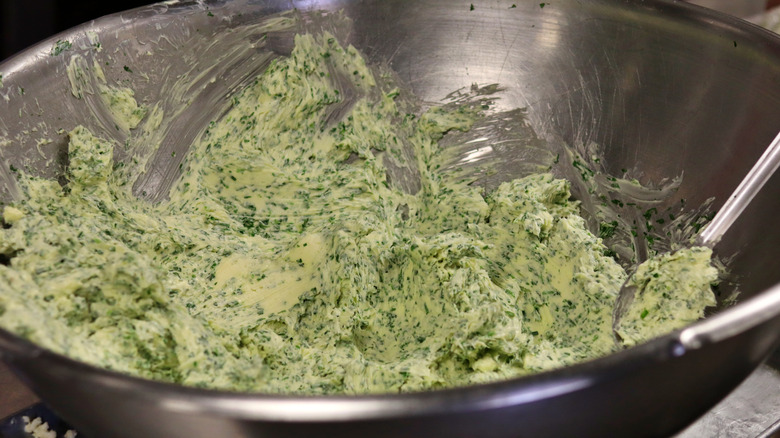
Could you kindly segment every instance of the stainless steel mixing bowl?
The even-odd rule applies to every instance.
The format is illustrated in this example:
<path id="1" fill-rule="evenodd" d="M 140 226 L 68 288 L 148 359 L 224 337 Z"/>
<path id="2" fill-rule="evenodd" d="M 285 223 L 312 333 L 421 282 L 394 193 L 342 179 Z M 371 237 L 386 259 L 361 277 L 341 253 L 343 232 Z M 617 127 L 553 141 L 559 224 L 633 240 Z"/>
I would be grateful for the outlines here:
<path id="1" fill-rule="evenodd" d="M 551 2 L 504 1 L 296 0 L 171 1 L 99 19 L 46 40 L 1 64 L 0 113 L 0 184 L 3 200 L 16 196 L 11 168 L 27 165 L 30 172 L 51 176 L 61 175 L 65 165 L 66 131 L 81 123 L 121 144 L 142 141 L 162 145 L 134 190 L 152 200 L 164 195 L 184 154 L 170 154 L 184 147 L 228 107 L 229 96 L 264 68 L 271 58 L 289 52 L 291 35 L 332 19 L 342 23 L 331 30 L 366 53 L 372 62 L 390 67 L 404 84 L 426 102 L 441 102 L 455 90 L 494 84 L 497 109 L 524 108 L 528 127 L 546 144 L 562 143 L 576 149 L 599 144 L 604 171 L 619 176 L 627 169 L 646 186 L 660 186 L 666 178 L 682 176 L 680 187 L 655 205 L 658 210 L 693 211 L 711 197 L 715 208 L 731 192 L 780 127 L 780 37 L 739 20 L 675 1 L 559 0 Z M 0 354 L 16 373 L 65 418 L 90 437 L 398 436 L 411 437 L 665 436 L 684 427 L 732 390 L 777 346 L 780 335 L 780 281 L 779 176 L 775 176 L 718 247 L 739 287 L 738 305 L 720 308 L 700 323 L 618 354 L 551 372 L 486 385 L 402 395 L 323 397 L 293 397 L 226 393 L 141 380 L 94 368 L 44 350 L 0 329 Z M 124 132 L 108 123 L 89 77 L 72 90 L 65 68 L 72 62 L 101 65 L 109 83 L 134 88 L 138 100 L 164 110 L 160 128 L 150 132 Z M 303 21 L 281 31 L 275 14 L 295 8 Z M 732 298 L 732 288 L 727 281 L 718 293 Z"/>

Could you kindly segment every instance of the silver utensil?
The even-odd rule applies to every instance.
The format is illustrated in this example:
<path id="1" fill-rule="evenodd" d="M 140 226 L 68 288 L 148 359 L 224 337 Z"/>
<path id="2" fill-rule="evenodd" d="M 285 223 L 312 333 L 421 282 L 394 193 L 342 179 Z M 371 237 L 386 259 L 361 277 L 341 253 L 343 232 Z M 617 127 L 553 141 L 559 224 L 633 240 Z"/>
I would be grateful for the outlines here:
<path id="1" fill-rule="evenodd" d="M 712 248 L 718 243 L 723 235 L 727 231 L 774 173 L 780 165 L 780 132 L 775 138 L 718 212 L 710 223 L 694 240 L 693 246 L 700 246 Z M 621 288 L 613 310 L 613 319 L 612 323 L 613 333 L 618 343 L 619 337 L 617 332 L 622 318 L 625 314 L 637 293 L 637 286 L 629 285 L 630 277 L 624 283 Z"/>

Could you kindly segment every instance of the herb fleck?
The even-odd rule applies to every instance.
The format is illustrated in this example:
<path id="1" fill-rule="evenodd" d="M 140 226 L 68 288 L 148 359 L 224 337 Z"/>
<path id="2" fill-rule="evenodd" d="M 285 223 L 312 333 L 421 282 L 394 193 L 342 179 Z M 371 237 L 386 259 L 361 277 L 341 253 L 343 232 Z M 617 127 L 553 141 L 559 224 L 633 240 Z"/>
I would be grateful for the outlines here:
<path id="1" fill-rule="evenodd" d="M 58 56 L 63 52 L 71 49 L 72 45 L 68 40 L 57 40 L 57 41 L 52 48 L 50 52 L 51 56 Z"/>

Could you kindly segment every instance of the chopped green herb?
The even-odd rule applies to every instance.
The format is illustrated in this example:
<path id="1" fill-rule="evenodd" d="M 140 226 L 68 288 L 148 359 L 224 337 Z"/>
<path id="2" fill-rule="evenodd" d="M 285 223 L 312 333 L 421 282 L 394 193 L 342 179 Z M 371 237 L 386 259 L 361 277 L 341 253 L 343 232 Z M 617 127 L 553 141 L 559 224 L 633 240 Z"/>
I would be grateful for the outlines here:
<path id="1" fill-rule="evenodd" d="M 71 49 L 72 45 L 68 40 L 57 40 L 51 50 L 50 55 L 53 56 L 58 56 L 63 52 Z"/>
<path id="2" fill-rule="evenodd" d="M 610 222 L 604 222 L 600 223 L 599 228 L 599 238 L 606 239 L 612 237 L 615 233 L 618 226 L 618 221 L 614 220 Z"/>

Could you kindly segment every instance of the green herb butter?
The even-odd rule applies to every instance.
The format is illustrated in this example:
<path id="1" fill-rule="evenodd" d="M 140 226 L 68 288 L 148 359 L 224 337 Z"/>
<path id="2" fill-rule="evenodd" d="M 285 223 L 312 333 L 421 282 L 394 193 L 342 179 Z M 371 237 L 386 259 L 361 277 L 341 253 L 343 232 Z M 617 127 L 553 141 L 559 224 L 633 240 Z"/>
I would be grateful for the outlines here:
<path id="1" fill-rule="evenodd" d="M 694 247 L 658 256 L 640 265 L 629 283 L 637 288 L 634 298 L 620 322 L 618 332 L 624 344 L 629 346 L 664 334 L 674 328 L 678 328 L 702 318 L 705 306 L 714 306 L 716 302 L 710 286 L 717 282 L 718 274 L 717 269 L 710 265 L 713 250 L 703 247 Z"/>
<path id="2" fill-rule="evenodd" d="M 588 231 L 566 182 L 543 173 L 505 183 L 489 194 L 440 174 L 438 140 L 447 130 L 467 130 L 475 116 L 466 110 L 433 109 L 416 118 L 402 115 L 392 97 L 398 92 L 382 93 L 356 49 L 340 47 L 333 38 L 299 35 L 291 57 L 275 61 L 256 81 L 233 99 L 233 107 L 190 148 L 183 174 L 165 202 L 155 205 L 131 196 L 132 181 L 112 162 L 114 146 L 79 126 L 71 132 L 67 184 L 20 175 L 24 197 L 2 212 L 7 229 L 0 230 L 0 251 L 9 261 L 0 267 L 0 325 L 41 345 L 92 364 L 144 377 L 203 387 L 275 393 L 366 393 L 411 391 L 497 380 L 562 366 L 611 353 L 615 348 L 611 330 L 612 305 L 627 274 L 607 253 L 601 239 Z M 659 324 L 653 335 L 668 330 L 671 314 L 649 298 L 670 284 L 650 282 L 646 321 Z M 129 91 L 110 99 L 114 115 L 132 115 L 125 128 L 133 128 L 143 116 Z M 413 190 L 387 178 L 389 167 L 414 169 L 418 180 Z M 711 304 L 711 292 L 706 287 L 680 300 L 692 308 Z M 341 104 L 345 77 L 360 100 L 347 108 Z M 682 317 L 685 322 L 699 315 L 698 310 Z M 708 264 L 703 254 L 690 262 Z"/>

